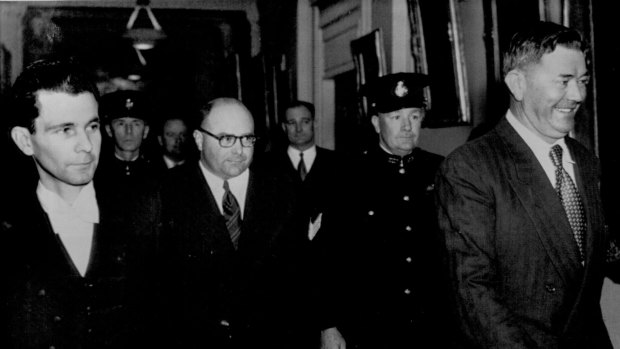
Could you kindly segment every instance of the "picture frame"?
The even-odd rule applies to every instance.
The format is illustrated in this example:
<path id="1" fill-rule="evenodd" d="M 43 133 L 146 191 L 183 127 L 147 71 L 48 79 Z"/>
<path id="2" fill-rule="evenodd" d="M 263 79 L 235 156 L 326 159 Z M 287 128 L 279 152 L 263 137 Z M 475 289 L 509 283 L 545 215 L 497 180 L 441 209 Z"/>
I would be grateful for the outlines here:
<path id="1" fill-rule="evenodd" d="M 425 97 L 427 101 L 427 116 L 424 121 L 423 127 L 435 128 L 467 125 L 471 125 L 471 116 L 468 92 L 468 85 L 464 55 L 463 42 L 457 0 L 407 0 L 411 32 L 411 51 L 414 63 L 414 71 L 428 75 L 431 81 L 430 88 L 425 89 Z"/>
<path id="2" fill-rule="evenodd" d="M 368 101 L 363 90 L 365 85 L 369 84 L 379 77 L 385 75 L 387 71 L 385 53 L 381 29 L 377 28 L 369 33 L 351 41 L 350 46 L 356 73 L 356 82 L 360 116 L 361 120 L 365 120 L 368 115 Z"/>

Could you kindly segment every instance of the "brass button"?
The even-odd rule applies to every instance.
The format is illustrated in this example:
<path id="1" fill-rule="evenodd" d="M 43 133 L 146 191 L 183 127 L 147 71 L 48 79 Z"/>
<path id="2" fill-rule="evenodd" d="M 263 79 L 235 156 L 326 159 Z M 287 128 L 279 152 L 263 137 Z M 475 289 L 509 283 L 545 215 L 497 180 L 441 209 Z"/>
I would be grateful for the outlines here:
<path id="1" fill-rule="evenodd" d="M 407 195 L 406 194 L 403 198 L 404 201 L 409 201 L 410 199 L 411 198 Z"/>
<path id="2" fill-rule="evenodd" d="M 375 215 L 374 214 L 374 211 L 370 210 L 369 212 L 368 210 L 368 215 L 371 216 Z"/>
<path id="3" fill-rule="evenodd" d="M 405 227 L 405 230 L 409 232 L 412 231 L 412 227 L 408 225 L 408 226 Z"/>

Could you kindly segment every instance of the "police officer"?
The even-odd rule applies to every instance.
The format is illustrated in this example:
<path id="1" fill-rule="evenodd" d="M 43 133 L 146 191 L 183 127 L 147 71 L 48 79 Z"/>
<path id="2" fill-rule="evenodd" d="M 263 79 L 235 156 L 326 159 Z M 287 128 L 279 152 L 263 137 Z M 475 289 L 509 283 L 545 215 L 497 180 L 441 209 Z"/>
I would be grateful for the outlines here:
<path id="1" fill-rule="evenodd" d="M 397 73 L 380 77 L 374 84 L 367 86 L 366 92 L 369 99 L 371 121 L 380 141 L 364 152 L 359 160 L 351 178 L 352 185 L 346 191 L 338 210 L 324 217 L 323 229 L 332 230 L 325 236 L 337 236 L 326 249 L 330 268 L 341 268 L 330 274 L 338 277 L 326 282 L 328 290 L 324 290 L 322 337 L 323 348 L 341 348 L 345 341 L 347 348 L 390 348 L 447 347 L 442 341 L 449 337 L 437 323 L 447 320 L 442 307 L 446 303 L 441 294 L 448 289 L 443 279 L 442 261 L 433 205 L 433 178 L 443 157 L 417 148 L 422 121 L 427 113 L 423 89 L 430 84 L 426 75 L 411 73 Z"/>
<path id="2" fill-rule="evenodd" d="M 146 156 L 145 143 L 150 130 L 148 121 L 152 112 L 144 92 L 132 90 L 117 90 L 102 97 L 101 114 L 104 119 L 105 129 L 112 142 L 111 147 L 103 148 L 107 153 L 102 154 L 102 162 L 96 178 L 101 178 L 111 182 L 137 182 L 151 178 L 156 174 L 155 166 L 152 160 Z"/>

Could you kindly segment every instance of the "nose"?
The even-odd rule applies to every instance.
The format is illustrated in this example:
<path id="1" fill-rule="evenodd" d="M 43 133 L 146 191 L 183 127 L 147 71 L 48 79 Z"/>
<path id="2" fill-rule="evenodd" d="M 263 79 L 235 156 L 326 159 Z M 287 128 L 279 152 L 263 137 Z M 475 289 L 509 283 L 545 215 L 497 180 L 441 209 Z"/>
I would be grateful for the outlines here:
<path id="1" fill-rule="evenodd" d="M 567 93 L 566 95 L 569 100 L 577 102 L 581 102 L 585 99 L 587 92 L 586 86 L 584 84 L 580 84 L 577 80 L 571 80 L 568 85 L 567 89 Z"/>
<path id="2" fill-rule="evenodd" d="M 295 123 L 295 131 L 298 132 L 302 132 L 302 127 L 301 123 Z"/>
<path id="3" fill-rule="evenodd" d="M 133 125 L 129 123 L 125 125 L 125 130 L 126 134 L 131 135 L 133 132 Z"/>
<path id="4" fill-rule="evenodd" d="M 91 135 L 83 131 L 79 131 L 77 136 L 76 151 L 79 152 L 81 151 L 89 153 L 93 150 L 93 144 L 91 139 Z"/>
<path id="5" fill-rule="evenodd" d="M 235 154 L 242 154 L 243 152 L 243 147 L 241 143 L 241 139 L 236 139 L 236 140 L 232 147 L 231 148 L 231 152 Z"/>
<path id="6" fill-rule="evenodd" d="M 402 121 L 401 128 L 406 131 L 410 131 L 412 128 L 412 118 L 407 116 L 401 118 Z"/>

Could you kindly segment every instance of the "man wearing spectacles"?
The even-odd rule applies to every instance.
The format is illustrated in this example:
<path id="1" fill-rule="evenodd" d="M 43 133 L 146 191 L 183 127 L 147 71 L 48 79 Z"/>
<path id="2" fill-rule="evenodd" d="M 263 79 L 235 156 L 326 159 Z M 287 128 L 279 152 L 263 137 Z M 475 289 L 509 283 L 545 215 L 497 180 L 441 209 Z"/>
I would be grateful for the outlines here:
<path id="1" fill-rule="evenodd" d="M 293 193 L 275 174 L 249 168 L 253 158 L 257 139 L 251 113 L 239 100 L 228 98 L 217 98 L 201 110 L 202 117 L 193 134 L 200 156 L 198 162 L 172 169 L 163 186 L 162 203 L 169 258 L 167 284 L 170 288 L 171 328 L 174 347 L 195 346 L 225 348 L 260 347 L 289 346 L 293 343 L 306 343 L 292 326 L 299 324 L 294 316 L 304 316 L 296 307 L 298 295 L 295 291 L 302 279 L 298 261 L 302 258 L 309 243 L 306 234 L 307 226 L 296 206 Z"/>

